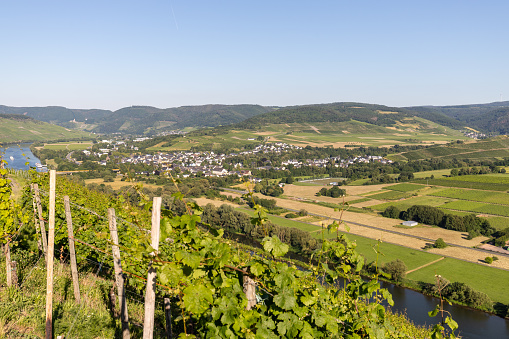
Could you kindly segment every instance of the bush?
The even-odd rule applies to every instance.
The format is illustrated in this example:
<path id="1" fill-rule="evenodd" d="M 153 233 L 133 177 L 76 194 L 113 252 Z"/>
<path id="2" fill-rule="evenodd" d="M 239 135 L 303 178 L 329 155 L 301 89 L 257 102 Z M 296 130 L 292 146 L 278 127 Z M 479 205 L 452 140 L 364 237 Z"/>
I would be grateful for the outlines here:
<path id="1" fill-rule="evenodd" d="M 447 247 L 448 246 L 442 238 L 439 238 L 435 241 L 434 246 L 435 248 L 442 249 Z"/>
<path id="2" fill-rule="evenodd" d="M 485 261 L 487 264 L 492 264 L 493 262 L 493 258 L 491 257 L 487 257 L 486 256 Z"/>
<path id="3" fill-rule="evenodd" d="M 386 273 L 390 274 L 392 279 L 396 282 L 401 282 L 405 276 L 407 268 L 403 261 L 399 260 L 401 259 L 397 259 L 395 260 L 385 264 L 382 268 L 382 270 Z"/>
<path id="4" fill-rule="evenodd" d="M 298 215 L 294 213 L 287 213 L 285 216 L 285 218 L 294 218 L 298 217 Z"/>

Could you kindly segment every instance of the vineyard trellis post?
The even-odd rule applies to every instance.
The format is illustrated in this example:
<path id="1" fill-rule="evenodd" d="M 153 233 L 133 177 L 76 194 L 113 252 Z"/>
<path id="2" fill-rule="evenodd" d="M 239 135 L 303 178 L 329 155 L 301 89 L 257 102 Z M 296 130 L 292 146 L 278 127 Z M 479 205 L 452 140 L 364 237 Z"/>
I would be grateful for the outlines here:
<path id="1" fill-rule="evenodd" d="M 11 260 L 10 245 L 10 241 L 6 241 L 8 242 L 4 245 L 5 256 L 6 260 L 6 281 L 8 287 L 12 286 L 12 275 Z"/>
<path id="2" fill-rule="evenodd" d="M 18 287 L 18 283 L 17 268 L 17 262 L 15 261 L 11 261 L 10 265 L 11 267 L 11 286 L 16 287 Z"/>
<path id="3" fill-rule="evenodd" d="M 156 269 L 151 265 L 149 268 L 147 278 L 147 284 L 145 298 L 145 311 L 144 318 L 143 339 L 152 339 L 153 337 L 155 306 L 156 276 Z M 160 222 L 162 197 L 153 197 L 152 216 L 151 241 L 152 248 L 157 251 L 159 247 L 160 229 Z"/>
<path id="4" fill-rule="evenodd" d="M 166 329 L 167 339 L 172 339 L 172 325 L 171 320 L 172 322 L 171 307 L 171 303 L 169 298 L 164 298 L 164 303 L 163 307 L 165 315 L 166 323 Z"/>
<path id="5" fill-rule="evenodd" d="M 69 196 L 65 195 L 64 198 L 64 203 L 68 234 L 69 247 L 70 257 L 71 271 L 73 280 L 74 294 L 77 303 L 81 303 L 81 302 L 78 273 L 77 266 L 75 250 L 74 235 L 73 230 L 72 219 Z"/>
<path id="6" fill-rule="evenodd" d="M 36 229 L 37 237 L 38 250 L 40 251 L 44 251 L 43 247 L 42 246 L 42 236 L 39 225 L 36 215 L 37 215 L 37 209 L 35 200 L 34 185 L 35 184 L 31 183 L 30 186 L 31 191 L 33 195 L 32 203 L 33 207 L 33 216 L 34 224 Z"/>
<path id="7" fill-rule="evenodd" d="M 40 224 L 40 228 L 42 237 L 43 249 L 46 257 L 47 259 L 47 240 L 45 226 L 42 211 L 42 206 L 40 196 L 38 183 L 34 184 L 34 190 L 35 198 L 37 206 L 39 220 Z"/>
<path id="8" fill-rule="evenodd" d="M 112 243 L 113 260 L 114 264 L 115 278 L 118 293 L 120 308 L 120 314 L 122 326 L 123 339 L 129 339 L 130 337 L 128 318 L 128 314 L 125 294 L 124 287 L 124 278 L 122 273 L 122 269 L 120 255 L 118 233 L 117 231 L 115 209 L 109 207 L 108 211 L 109 227 Z"/>
<path id="9" fill-rule="evenodd" d="M 55 206 L 56 184 L 56 171 L 51 169 L 50 174 L 49 206 L 48 234 L 47 261 L 47 280 L 46 303 L 46 339 L 52 339 L 52 321 L 53 287 L 53 275 L 54 253 L 54 244 L 55 222 Z"/>

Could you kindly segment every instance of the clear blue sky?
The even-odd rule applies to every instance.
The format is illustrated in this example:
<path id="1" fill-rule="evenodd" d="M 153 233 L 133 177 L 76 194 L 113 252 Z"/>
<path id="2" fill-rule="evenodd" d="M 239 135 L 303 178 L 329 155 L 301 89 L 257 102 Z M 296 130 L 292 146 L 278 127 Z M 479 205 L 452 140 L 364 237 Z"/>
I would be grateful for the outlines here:
<path id="1" fill-rule="evenodd" d="M 447 1 L 379 1 L 328 1 L 166 0 L 162 1 L 70 0 L 0 0 L 0 104 L 12 106 L 41 106 L 58 105 L 74 108 L 93 108 L 116 109 L 132 105 L 148 105 L 162 108 L 213 103 L 233 104 L 246 103 L 281 106 L 346 101 L 374 103 L 396 106 L 483 103 L 509 99 L 509 19 L 509 1 Z"/>

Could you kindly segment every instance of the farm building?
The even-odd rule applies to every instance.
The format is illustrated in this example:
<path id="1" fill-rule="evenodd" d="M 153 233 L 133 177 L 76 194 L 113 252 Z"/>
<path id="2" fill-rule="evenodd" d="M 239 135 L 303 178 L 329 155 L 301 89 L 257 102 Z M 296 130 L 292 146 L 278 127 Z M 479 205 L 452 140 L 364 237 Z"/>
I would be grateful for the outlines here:
<path id="1" fill-rule="evenodd" d="M 418 225 L 419 224 L 415 221 L 405 221 L 401 223 L 403 224 L 401 225 L 413 227 Z"/>

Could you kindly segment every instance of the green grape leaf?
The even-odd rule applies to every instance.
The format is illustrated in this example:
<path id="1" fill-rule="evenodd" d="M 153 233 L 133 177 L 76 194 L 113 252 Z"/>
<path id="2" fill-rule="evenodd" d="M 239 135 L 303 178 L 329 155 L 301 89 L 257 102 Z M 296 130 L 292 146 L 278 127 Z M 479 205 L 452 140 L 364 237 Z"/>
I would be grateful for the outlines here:
<path id="1" fill-rule="evenodd" d="M 213 298 L 211 290 L 210 290 L 203 285 L 194 284 L 196 285 L 191 285 L 183 290 L 184 295 L 183 300 L 186 310 L 197 315 L 204 313 L 209 308 L 211 303 L 213 302 Z"/>
<path id="2" fill-rule="evenodd" d="M 275 257 L 279 257 L 285 255 L 288 251 L 289 250 L 289 246 L 288 245 L 283 243 L 277 236 L 274 236 L 270 237 L 266 237 L 262 240 L 262 244 L 265 251 L 269 252 L 271 254 Z"/>

